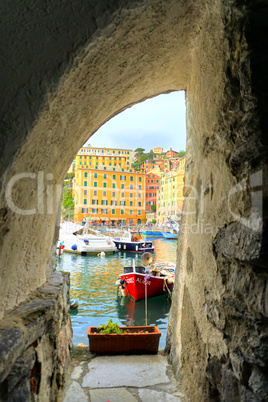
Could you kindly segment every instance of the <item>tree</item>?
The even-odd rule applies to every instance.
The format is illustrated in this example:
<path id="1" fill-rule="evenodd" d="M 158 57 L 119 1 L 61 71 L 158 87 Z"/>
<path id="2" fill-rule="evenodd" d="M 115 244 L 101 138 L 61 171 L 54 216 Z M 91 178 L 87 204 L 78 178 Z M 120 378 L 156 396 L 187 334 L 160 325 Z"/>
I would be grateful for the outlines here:
<path id="1" fill-rule="evenodd" d="M 72 193 L 72 182 L 73 172 L 66 175 L 70 176 L 65 180 L 63 188 L 62 204 L 61 207 L 62 218 L 72 220 L 74 217 L 74 203 Z"/>
<path id="2" fill-rule="evenodd" d="M 181 157 L 185 156 L 186 152 L 183 150 L 182 150 L 178 152 L 178 156 Z"/>
<path id="3" fill-rule="evenodd" d="M 135 155 L 137 159 L 139 159 L 145 150 L 146 149 L 141 148 L 137 148 L 134 152 L 135 152 Z"/>
<path id="4" fill-rule="evenodd" d="M 151 210 L 152 212 L 156 212 L 156 204 L 152 204 L 154 205 L 151 205 Z"/>

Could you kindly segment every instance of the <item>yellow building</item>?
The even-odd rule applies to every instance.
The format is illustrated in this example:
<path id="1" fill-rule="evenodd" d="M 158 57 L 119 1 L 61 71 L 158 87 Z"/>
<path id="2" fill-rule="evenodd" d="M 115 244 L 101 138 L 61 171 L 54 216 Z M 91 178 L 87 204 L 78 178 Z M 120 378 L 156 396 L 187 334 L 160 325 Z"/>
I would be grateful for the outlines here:
<path id="1" fill-rule="evenodd" d="M 163 148 L 161 147 L 155 147 L 157 148 L 153 148 L 153 152 L 156 154 L 160 154 L 163 153 Z"/>
<path id="2" fill-rule="evenodd" d="M 156 208 L 157 215 L 156 219 L 158 223 L 167 223 L 167 217 L 170 216 L 174 218 L 181 214 L 184 196 L 183 195 L 184 182 L 185 170 L 185 157 L 182 157 L 176 169 L 161 175 L 160 189 L 157 194 L 157 210 Z"/>
<path id="3" fill-rule="evenodd" d="M 96 148 L 87 147 L 81 149 L 76 157 L 75 168 L 75 175 L 73 187 L 75 200 L 75 221 L 79 222 L 85 217 L 90 217 L 92 221 L 99 223 L 107 222 L 107 224 L 116 223 L 140 223 L 145 217 L 145 174 L 135 172 L 130 169 L 131 163 L 131 150 Z"/>
<path id="4" fill-rule="evenodd" d="M 93 167 L 98 166 L 98 167 L 102 166 L 119 167 L 123 169 L 131 169 L 132 157 L 132 150 L 128 149 L 109 148 L 89 147 L 82 147 L 76 156 L 75 161 L 75 165 L 77 169 L 80 166 L 86 166 Z"/>

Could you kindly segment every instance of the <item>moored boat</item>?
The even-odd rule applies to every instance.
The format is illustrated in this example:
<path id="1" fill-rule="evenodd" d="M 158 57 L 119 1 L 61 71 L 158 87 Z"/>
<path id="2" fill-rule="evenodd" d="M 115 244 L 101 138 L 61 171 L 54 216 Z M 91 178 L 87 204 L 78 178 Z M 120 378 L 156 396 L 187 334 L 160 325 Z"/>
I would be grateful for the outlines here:
<path id="1" fill-rule="evenodd" d="M 153 252 L 154 251 L 154 247 L 152 243 L 153 242 L 148 242 L 143 239 L 141 233 L 137 232 L 126 231 L 119 237 L 112 238 L 118 250 L 139 253 L 149 252 Z"/>
<path id="2" fill-rule="evenodd" d="M 159 237 L 159 238 L 163 237 L 163 235 L 162 231 L 158 230 L 153 230 L 147 229 L 149 230 L 142 230 L 141 233 L 143 237 Z"/>
<path id="3" fill-rule="evenodd" d="M 163 232 L 163 237 L 166 239 L 170 239 L 168 240 L 174 239 L 178 239 L 179 234 L 180 233 L 176 231 L 172 231 L 170 232 Z"/>
<path id="4" fill-rule="evenodd" d="M 72 233 L 68 233 L 61 229 L 60 232 L 60 237 L 59 241 L 64 243 L 64 251 L 75 254 L 88 255 L 97 255 L 102 253 L 109 254 L 117 252 L 116 246 L 111 237 L 105 236 L 98 232 L 90 228 L 87 221 L 87 224 Z"/>
<path id="5" fill-rule="evenodd" d="M 163 237 L 166 239 L 178 239 L 179 235 L 179 231 L 180 227 L 179 223 L 175 221 L 175 220 L 170 217 L 167 217 L 169 224 L 171 228 L 171 230 L 166 232 L 163 232 Z"/>
<path id="6" fill-rule="evenodd" d="M 116 283 L 120 288 L 123 296 L 127 296 L 128 294 L 136 301 L 148 297 L 148 298 L 164 294 L 164 293 L 171 292 L 174 282 L 175 264 L 168 262 L 153 264 L 147 267 L 141 266 L 136 266 L 133 259 L 133 266 L 129 267 L 124 267 L 124 273 L 120 275 Z"/>

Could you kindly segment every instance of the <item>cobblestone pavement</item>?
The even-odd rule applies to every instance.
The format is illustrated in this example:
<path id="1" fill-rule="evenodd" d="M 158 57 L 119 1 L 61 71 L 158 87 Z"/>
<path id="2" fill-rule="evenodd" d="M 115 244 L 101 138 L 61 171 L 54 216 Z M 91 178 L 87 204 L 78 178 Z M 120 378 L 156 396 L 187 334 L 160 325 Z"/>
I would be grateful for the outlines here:
<path id="1" fill-rule="evenodd" d="M 94 356 L 88 352 L 86 348 L 75 348 L 79 353 L 72 359 L 64 388 L 59 398 L 59 402 L 85 402 L 89 401 L 94 402 L 152 402 L 185 402 L 183 395 L 179 392 L 177 383 L 173 374 L 172 368 L 168 363 L 167 358 L 161 354 L 153 355 Z"/>

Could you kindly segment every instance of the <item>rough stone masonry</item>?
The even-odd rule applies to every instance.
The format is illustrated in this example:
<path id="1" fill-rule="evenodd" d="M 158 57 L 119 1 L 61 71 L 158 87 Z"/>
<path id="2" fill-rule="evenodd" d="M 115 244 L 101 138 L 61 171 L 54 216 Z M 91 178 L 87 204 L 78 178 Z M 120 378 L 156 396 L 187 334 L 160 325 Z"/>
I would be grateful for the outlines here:
<path id="1" fill-rule="evenodd" d="M 126 108 L 149 97 L 176 90 L 185 90 L 187 99 L 187 155 L 183 225 L 179 241 L 176 280 L 169 322 L 168 352 L 177 376 L 182 379 L 183 391 L 189 400 L 260 401 L 267 400 L 267 236 L 267 97 L 267 0 L 113 0 L 55 1 L 50 3 L 16 0 L 11 3 L 5 0 L 0 5 L 1 18 L 0 141 L 0 171 L 1 179 L 0 202 L 0 295 L 1 345 L 10 345 L 1 347 L 1 391 L 4 396 L 24 388 L 28 399 L 44 400 L 51 383 L 53 390 L 49 397 L 53 400 L 61 383 L 60 351 L 69 349 L 69 320 L 65 285 L 55 294 L 47 283 L 55 271 L 55 248 L 58 232 L 58 208 L 60 195 L 58 189 L 75 154 L 85 141 L 106 121 Z M 36 339 L 30 339 L 28 325 L 36 327 Z M 62 319 L 54 326 L 53 312 L 57 311 Z M 45 302 L 39 294 L 43 286 L 47 287 Z M 24 378 L 16 377 L 19 370 Z"/>

